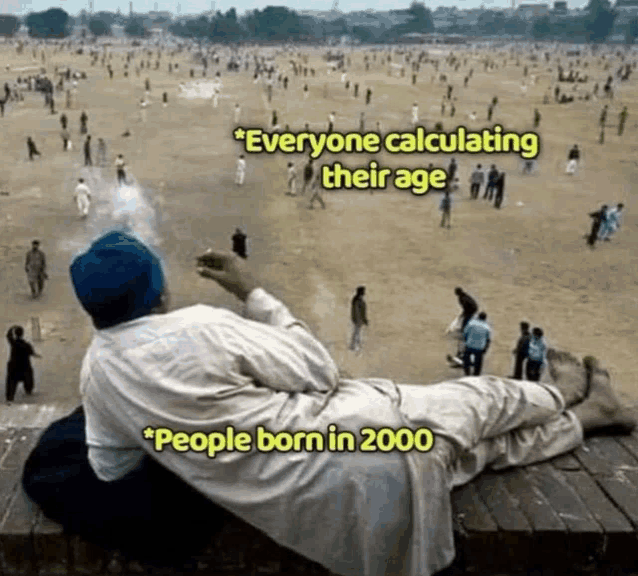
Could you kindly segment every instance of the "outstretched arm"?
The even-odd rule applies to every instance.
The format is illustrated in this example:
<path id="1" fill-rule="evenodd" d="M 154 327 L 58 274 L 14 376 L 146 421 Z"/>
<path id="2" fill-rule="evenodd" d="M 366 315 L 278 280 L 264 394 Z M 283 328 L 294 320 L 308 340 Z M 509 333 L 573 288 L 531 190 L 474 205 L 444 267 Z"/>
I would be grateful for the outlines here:
<path id="1" fill-rule="evenodd" d="M 291 392 L 328 391 L 336 388 L 338 381 L 338 370 L 327 350 L 311 333 L 305 324 L 294 317 L 285 305 L 260 288 L 246 266 L 236 255 L 209 252 L 200 258 L 200 275 L 217 281 L 220 285 L 246 302 L 246 320 L 235 319 L 220 326 L 224 348 L 234 356 L 241 373 L 272 389 Z"/>

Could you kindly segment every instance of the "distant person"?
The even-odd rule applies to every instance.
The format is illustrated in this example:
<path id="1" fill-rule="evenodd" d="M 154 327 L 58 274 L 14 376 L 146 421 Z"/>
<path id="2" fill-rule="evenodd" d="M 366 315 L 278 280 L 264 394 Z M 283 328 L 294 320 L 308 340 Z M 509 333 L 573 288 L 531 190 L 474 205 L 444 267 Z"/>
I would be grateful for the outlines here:
<path id="1" fill-rule="evenodd" d="M 27 139 L 28 152 L 30 161 L 33 161 L 35 155 L 40 156 L 41 156 L 41 154 L 38 150 L 33 139 L 29 136 Z"/>
<path id="2" fill-rule="evenodd" d="M 472 173 L 470 180 L 470 197 L 473 199 L 477 199 L 480 193 L 480 189 L 483 184 L 485 180 L 485 175 L 482 169 L 481 164 L 478 164 L 476 168 Z"/>
<path id="3" fill-rule="evenodd" d="M 440 227 L 447 227 L 449 230 L 451 227 L 451 196 L 449 188 L 446 188 L 439 207 L 442 214 L 440 225 Z"/>
<path id="4" fill-rule="evenodd" d="M 247 258 L 247 236 L 240 228 L 236 228 L 234 235 L 232 237 L 232 249 L 234 253 L 245 259 Z"/>
<path id="5" fill-rule="evenodd" d="M 87 135 L 87 137 L 84 144 L 84 166 L 87 167 L 91 167 L 92 165 L 91 152 L 91 135 Z"/>
<path id="6" fill-rule="evenodd" d="M 524 365 L 528 355 L 529 342 L 531 337 L 530 330 L 530 326 L 528 322 L 521 322 L 520 325 L 521 335 L 517 342 L 516 347 L 513 351 L 515 359 L 514 373 L 512 377 L 513 379 L 522 380 L 524 371 Z"/>
<path id="7" fill-rule="evenodd" d="M 44 253 L 39 249 L 40 243 L 37 239 L 32 242 L 32 249 L 26 254 L 25 270 L 32 295 L 34 299 L 41 295 L 45 281 L 48 277 L 46 271 L 46 258 Z"/>
<path id="8" fill-rule="evenodd" d="M 566 168 L 566 173 L 572 175 L 576 173 L 579 164 L 580 156 L 580 151 L 576 143 L 570 150 L 568 154 L 568 160 Z"/>
<path id="9" fill-rule="evenodd" d="M 66 114 L 63 113 L 60 117 L 60 121 L 62 129 L 63 130 L 67 130 L 68 119 L 66 115 Z"/>
<path id="10" fill-rule="evenodd" d="M 501 206 L 504 199 L 505 177 L 505 172 L 501 172 L 498 177 L 496 184 L 496 190 L 494 200 L 494 208 L 500 209 Z"/>
<path id="11" fill-rule="evenodd" d="M 235 181 L 236 185 L 241 186 L 243 185 L 245 179 L 246 169 L 246 162 L 243 154 L 238 157 L 236 168 L 236 174 Z"/>
<path id="12" fill-rule="evenodd" d="M 313 162 L 314 162 L 312 157 L 309 157 L 308 163 L 304 166 L 303 175 L 303 183 L 302 187 L 301 196 L 305 194 L 307 188 L 311 186 L 314 176 L 315 169 Z"/>
<path id="13" fill-rule="evenodd" d="M 526 376 L 528 381 L 539 382 L 545 360 L 547 348 L 543 336 L 543 330 L 537 327 L 533 329 L 528 348 L 528 356 L 526 370 Z"/>
<path id="14" fill-rule="evenodd" d="M 351 302 L 351 319 L 353 323 L 353 333 L 350 346 L 350 349 L 356 351 L 360 350 L 361 346 L 361 335 L 363 326 L 368 326 L 367 312 L 366 303 L 364 299 L 365 293 L 365 286 L 359 286 L 356 291 L 356 293 Z"/>
<path id="15" fill-rule="evenodd" d="M 241 109 L 239 103 L 235 103 L 234 116 L 234 122 L 236 125 L 239 124 L 240 119 L 241 115 Z"/>
<path id="16" fill-rule="evenodd" d="M 25 393 L 31 396 L 34 386 L 34 376 L 30 358 L 32 356 L 38 358 L 42 358 L 35 351 L 32 345 L 23 339 L 24 333 L 24 329 L 20 326 L 11 326 L 6 336 L 10 346 L 10 357 L 7 365 L 6 384 L 5 396 L 7 403 L 13 402 L 18 384 L 22 382 L 24 386 Z"/>
<path id="17" fill-rule="evenodd" d="M 75 189 L 74 198 L 76 202 L 81 219 L 82 218 L 86 218 L 89 214 L 91 198 L 91 193 L 83 178 L 80 178 L 78 182 L 79 182 Z"/>
<path id="18" fill-rule="evenodd" d="M 296 168 L 293 162 L 288 162 L 287 167 L 287 190 L 286 195 L 291 196 L 297 196 L 296 191 L 297 175 Z"/>
<path id="19" fill-rule="evenodd" d="M 599 238 L 601 228 L 605 226 L 607 211 L 607 205 L 603 205 L 600 210 L 588 214 L 592 220 L 592 224 L 591 228 L 590 233 L 587 240 L 588 245 L 593 248 L 596 242 Z"/>
<path id="20" fill-rule="evenodd" d="M 489 347 L 491 342 L 491 331 L 487 321 L 487 316 L 485 312 L 481 312 L 477 319 L 470 320 L 463 331 L 463 335 L 465 343 L 465 348 L 463 358 L 464 371 L 466 376 L 470 376 L 471 369 L 473 366 L 473 376 L 480 376 L 482 370 L 483 358 Z"/>
<path id="21" fill-rule="evenodd" d="M 599 240 L 610 241 L 611 237 L 620 228 L 623 208 L 624 208 L 624 204 L 620 203 L 615 207 L 609 208 L 606 212 L 603 225 L 601 225 L 601 229 L 599 233 Z"/>
<path id="22" fill-rule="evenodd" d="M 69 132 L 67 129 L 63 129 L 61 133 L 61 137 L 63 141 L 63 151 L 69 151 L 72 149 L 72 145 Z"/>
<path id="23" fill-rule="evenodd" d="M 120 153 L 116 159 L 115 164 L 117 175 L 118 185 L 125 185 L 126 183 L 125 163 L 123 155 Z"/>
<path id="24" fill-rule="evenodd" d="M 103 138 L 99 138 L 98 143 L 97 162 L 99 166 L 105 166 L 107 163 L 107 153 L 106 144 Z"/>
<path id="25" fill-rule="evenodd" d="M 85 111 L 83 111 L 80 117 L 80 121 L 81 125 L 80 130 L 81 134 L 87 134 L 88 130 L 87 126 L 88 120 L 88 116 Z"/>
<path id="26" fill-rule="evenodd" d="M 483 199 L 488 199 L 490 202 L 493 198 L 494 192 L 496 189 L 499 176 L 499 172 L 495 165 L 492 165 L 488 173 L 487 178 L 487 183 Z"/>

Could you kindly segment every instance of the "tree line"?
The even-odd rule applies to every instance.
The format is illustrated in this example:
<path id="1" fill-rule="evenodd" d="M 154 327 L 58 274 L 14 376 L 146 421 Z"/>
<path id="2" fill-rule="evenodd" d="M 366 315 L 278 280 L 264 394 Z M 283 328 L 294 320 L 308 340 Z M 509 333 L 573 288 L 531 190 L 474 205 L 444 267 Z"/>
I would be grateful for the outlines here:
<path id="1" fill-rule="evenodd" d="M 117 24 L 123 26 L 125 35 L 142 38 L 150 36 L 150 27 L 154 24 L 163 24 L 173 35 L 196 40 L 229 43 L 250 41 L 269 42 L 296 41 L 319 41 L 346 36 L 363 43 L 377 43 L 392 42 L 409 33 L 427 33 L 436 31 L 431 11 L 422 4 L 414 2 L 407 10 L 402 11 L 407 18 L 403 24 L 388 25 L 371 15 L 372 21 L 369 25 L 353 24 L 346 14 L 332 20 L 318 19 L 281 6 L 269 6 L 262 10 L 252 10 L 239 18 L 235 9 L 171 22 L 157 14 L 152 17 L 140 15 L 125 16 L 108 12 L 99 12 L 91 16 L 84 12 L 74 19 L 62 9 L 53 8 L 43 12 L 29 14 L 22 20 L 26 25 L 30 36 L 36 38 L 63 38 L 70 35 L 74 26 L 85 26 L 89 33 L 96 37 L 111 35 L 113 26 Z M 537 40 L 557 40 L 598 43 L 607 40 L 614 30 L 618 13 L 607 0 L 591 0 L 582 15 L 557 17 L 546 15 L 528 21 L 501 11 L 487 10 L 481 13 L 476 24 L 469 26 L 460 25 L 458 14 L 451 13 L 445 32 L 475 36 L 496 37 L 505 35 L 530 38 Z M 16 16 L 0 15 L 0 35 L 13 36 L 19 28 L 22 21 Z M 633 18 L 624 27 L 625 40 L 633 44 L 638 37 L 638 18 Z"/>

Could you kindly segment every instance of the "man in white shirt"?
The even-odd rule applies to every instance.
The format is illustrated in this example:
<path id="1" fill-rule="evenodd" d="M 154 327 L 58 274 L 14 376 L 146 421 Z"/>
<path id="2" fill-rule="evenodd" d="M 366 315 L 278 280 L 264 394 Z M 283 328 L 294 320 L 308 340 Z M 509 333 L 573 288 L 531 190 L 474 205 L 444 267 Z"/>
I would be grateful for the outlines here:
<path id="1" fill-rule="evenodd" d="M 428 576 L 450 565 L 454 556 L 450 489 L 471 479 L 487 466 L 498 469 L 547 459 L 580 446 L 584 432 L 611 425 L 633 425 L 622 417 L 607 374 L 592 360 L 586 368 L 573 359 L 568 362 L 558 355 L 550 368 L 555 379 L 553 386 L 498 378 L 466 378 L 430 386 L 398 385 L 383 379 L 342 380 L 327 350 L 283 304 L 262 289 L 238 256 L 209 250 L 198 259 L 198 275 L 213 280 L 246 304 L 245 317 L 203 304 L 168 312 L 168 293 L 159 258 L 134 237 L 113 231 L 97 241 L 71 264 L 71 277 L 77 297 L 97 328 L 82 365 L 80 386 L 85 414 L 88 461 L 99 479 L 109 482 L 128 477 L 148 455 L 220 506 L 269 535 L 274 541 L 320 563 L 337 574 L 417 574 Z M 370 435 L 361 429 L 406 428 L 421 436 L 428 431 L 437 437 L 434 445 L 406 451 L 365 451 L 363 442 L 341 450 L 240 449 L 202 448 L 208 434 L 229 428 L 255 439 L 261 427 L 272 433 L 347 432 L 359 441 Z M 182 431 L 181 442 L 166 440 L 173 432 Z"/>
<path id="2" fill-rule="evenodd" d="M 236 173 L 235 182 L 238 186 L 242 186 L 244 182 L 245 178 L 246 168 L 246 162 L 243 154 L 238 157 L 236 169 Z"/>
<path id="3" fill-rule="evenodd" d="M 88 187 L 84 182 L 84 178 L 80 178 L 75 190 L 74 197 L 81 217 L 85 219 L 88 215 L 90 207 L 91 195 L 90 189 Z"/>

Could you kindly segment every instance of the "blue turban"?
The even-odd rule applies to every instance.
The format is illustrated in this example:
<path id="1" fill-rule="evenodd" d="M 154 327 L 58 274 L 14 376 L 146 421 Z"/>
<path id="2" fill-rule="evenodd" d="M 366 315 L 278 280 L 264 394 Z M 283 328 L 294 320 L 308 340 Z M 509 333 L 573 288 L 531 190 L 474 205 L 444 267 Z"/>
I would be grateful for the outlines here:
<path id="1" fill-rule="evenodd" d="M 164 287 L 164 280 L 160 261 L 147 247 L 135 238 L 120 232 L 111 232 L 94 242 L 87 252 L 77 257 L 70 266 L 71 277 L 77 297 L 98 328 L 105 328 L 149 314 L 159 303 Z"/>

